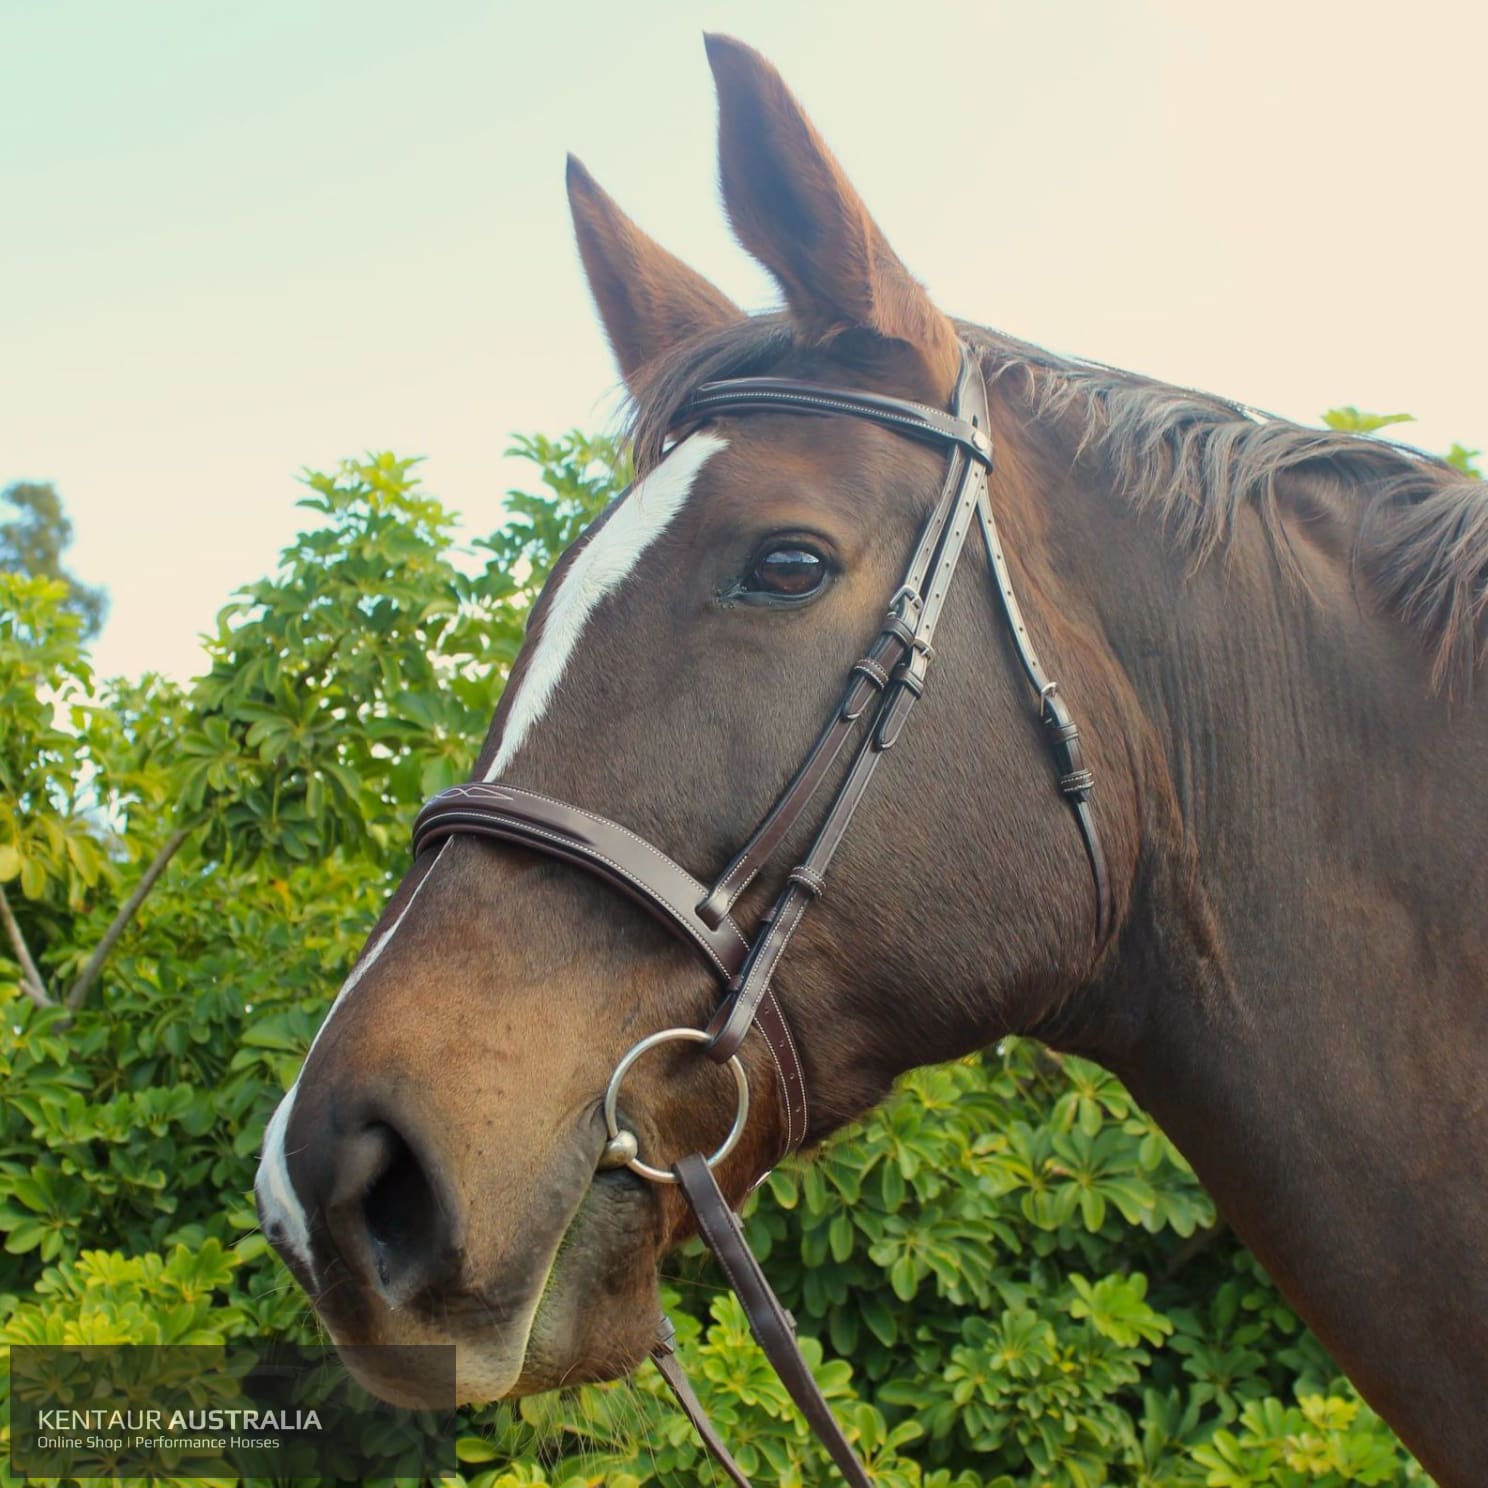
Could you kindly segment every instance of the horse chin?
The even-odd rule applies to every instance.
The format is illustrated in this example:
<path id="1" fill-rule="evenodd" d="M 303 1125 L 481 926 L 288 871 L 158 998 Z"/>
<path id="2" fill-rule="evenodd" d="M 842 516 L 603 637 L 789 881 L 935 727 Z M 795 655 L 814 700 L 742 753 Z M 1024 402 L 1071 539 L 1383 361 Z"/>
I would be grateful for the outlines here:
<path id="1" fill-rule="evenodd" d="M 601 1175 L 592 1185 L 563 1239 L 533 1319 L 519 1375 L 504 1394 L 511 1397 L 537 1394 L 572 1385 L 618 1379 L 634 1371 L 643 1362 L 655 1340 L 660 1312 L 657 1271 L 661 1248 L 660 1219 L 652 1195 L 626 1174 Z"/>

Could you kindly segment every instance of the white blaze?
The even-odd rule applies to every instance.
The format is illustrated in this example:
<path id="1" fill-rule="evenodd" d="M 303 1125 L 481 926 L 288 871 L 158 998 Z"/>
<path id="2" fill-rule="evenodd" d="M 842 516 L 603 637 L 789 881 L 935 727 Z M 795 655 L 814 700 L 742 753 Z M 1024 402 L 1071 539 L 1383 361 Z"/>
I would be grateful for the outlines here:
<path id="1" fill-rule="evenodd" d="M 584 627 L 601 600 L 623 583 L 647 548 L 659 537 L 688 500 L 697 475 L 707 460 L 727 446 L 727 441 L 713 434 L 698 433 L 679 444 L 659 466 L 638 483 L 572 563 L 547 608 L 538 642 L 519 683 L 520 688 L 505 721 L 501 743 L 484 779 L 495 780 L 507 770 L 556 691 Z"/>

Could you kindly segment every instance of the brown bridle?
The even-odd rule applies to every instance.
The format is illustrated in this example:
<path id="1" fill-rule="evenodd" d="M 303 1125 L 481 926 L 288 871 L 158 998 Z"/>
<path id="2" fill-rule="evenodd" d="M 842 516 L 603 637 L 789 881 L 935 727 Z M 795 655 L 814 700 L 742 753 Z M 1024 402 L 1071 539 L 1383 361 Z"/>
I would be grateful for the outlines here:
<path id="1" fill-rule="evenodd" d="M 965 345 L 950 414 L 906 400 L 778 378 L 740 378 L 704 384 L 685 405 L 679 428 L 718 417 L 770 412 L 857 417 L 949 451 L 945 479 L 880 629 L 850 673 L 842 700 L 778 800 L 711 886 L 697 880 L 669 856 L 627 828 L 586 810 L 506 783 L 476 782 L 445 790 L 423 807 L 414 827 L 414 856 L 453 834 L 469 834 L 518 843 L 588 870 L 636 900 L 703 955 L 724 986 L 724 998 L 706 1030 L 666 1029 L 638 1043 L 618 1065 L 605 1100 L 608 1143 L 602 1166 L 627 1166 L 648 1179 L 679 1184 L 709 1245 L 739 1296 L 757 1339 L 848 1482 L 865 1488 L 869 1481 L 830 1413 L 794 1340 L 794 1325 L 767 1284 L 711 1171 L 738 1139 L 748 1112 L 748 1089 L 736 1054 L 751 1027 L 758 1029 L 775 1067 L 785 1119 L 781 1158 L 800 1145 L 807 1133 L 807 1091 L 795 1039 L 771 986 L 776 967 L 809 906 L 823 894 L 828 868 L 882 758 L 896 743 L 925 686 L 938 621 L 973 522 L 981 528 L 996 589 L 1022 669 L 1035 693 L 1064 794 L 1080 831 L 1096 888 L 1095 947 L 1103 945 L 1111 929 L 1111 897 L 1104 853 L 1089 803 L 1093 777 L 1084 760 L 1078 728 L 1033 647 L 1008 572 L 987 491 L 993 457 L 985 382 L 973 353 Z M 732 1067 L 740 1090 L 738 1114 L 725 1144 L 709 1158 L 693 1154 L 664 1172 L 642 1162 L 632 1133 L 620 1129 L 615 1107 L 620 1081 L 637 1056 L 670 1038 L 697 1041 L 709 1059 Z M 858 746 L 814 838 L 750 938 L 732 918 L 730 909 L 779 849 L 854 735 Z M 735 1484 L 748 1483 L 713 1430 L 676 1364 L 666 1319 L 653 1356 L 707 1446 Z"/>

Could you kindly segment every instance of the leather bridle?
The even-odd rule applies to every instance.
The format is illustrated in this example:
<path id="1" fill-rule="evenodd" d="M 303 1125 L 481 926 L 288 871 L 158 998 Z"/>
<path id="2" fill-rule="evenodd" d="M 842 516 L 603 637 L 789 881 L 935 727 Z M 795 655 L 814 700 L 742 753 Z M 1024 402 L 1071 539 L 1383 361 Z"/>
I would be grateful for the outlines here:
<path id="1" fill-rule="evenodd" d="M 738 1138 L 748 1114 L 748 1087 L 736 1054 L 749 1030 L 757 1028 L 774 1065 L 784 1116 L 781 1158 L 802 1144 L 809 1130 L 806 1082 L 795 1038 L 772 988 L 773 973 L 806 911 L 823 894 L 828 868 L 881 761 L 894 745 L 925 688 L 938 623 L 971 527 L 980 526 L 999 600 L 1022 669 L 1037 696 L 1040 718 L 1087 854 L 1095 888 L 1095 948 L 1105 944 L 1113 917 L 1103 846 L 1088 802 L 1094 779 L 1084 759 L 1078 728 L 1032 645 L 1008 572 L 987 490 L 993 459 L 985 382 L 973 352 L 964 345 L 951 413 L 897 398 L 778 378 L 752 377 L 706 383 L 686 402 L 677 431 L 717 418 L 771 412 L 859 418 L 948 451 L 946 476 L 879 631 L 850 671 L 842 699 L 781 796 L 711 886 L 696 879 L 671 857 L 617 822 L 504 781 L 473 782 L 443 791 L 423 808 L 414 827 L 414 856 L 451 835 L 467 834 L 509 841 L 582 867 L 636 900 L 703 956 L 724 987 L 723 999 L 707 1029 L 665 1029 L 636 1045 L 617 1067 L 604 1103 L 609 1141 L 600 1166 L 627 1166 L 652 1181 L 678 1182 L 708 1243 L 739 1296 L 757 1339 L 848 1482 L 863 1488 L 869 1484 L 795 1345 L 793 1323 L 770 1289 L 712 1172 Z M 633 1134 L 618 1125 L 619 1082 L 638 1056 L 670 1038 L 699 1042 L 708 1059 L 731 1066 L 741 1094 L 738 1113 L 727 1141 L 712 1157 L 685 1156 L 668 1172 L 643 1163 Z M 730 916 L 734 904 L 772 859 L 854 737 L 857 748 L 809 846 L 750 937 Z M 713 1430 L 676 1363 L 666 1318 L 653 1356 L 708 1448 L 734 1483 L 748 1482 Z"/>

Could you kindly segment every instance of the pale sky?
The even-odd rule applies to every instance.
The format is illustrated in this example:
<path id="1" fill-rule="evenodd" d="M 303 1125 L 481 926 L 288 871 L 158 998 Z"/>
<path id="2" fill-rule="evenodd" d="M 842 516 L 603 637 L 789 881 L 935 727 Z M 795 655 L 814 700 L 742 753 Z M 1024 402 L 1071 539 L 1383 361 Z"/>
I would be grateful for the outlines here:
<path id="1" fill-rule="evenodd" d="M 97 650 L 104 671 L 197 671 L 198 637 L 234 587 L 262 575 L 303 520 L 294 472 L 373 447 L 426 455 L 427 485 L 486 532 L 520 468 L 500 458 L 512 432 L 599 426 L 614 407 L 615 376 L 579 271 L 563 191 L 563 155 L 571 148 L 646 229 L 752 309 L 771 302 L 771 286 L 729 238 L 716 200 L 712 88 L 700 37 L 705 26 L 742 37 L 774 60 L 825 134 L 899 253 L 946 309 L 1054 347 L 1223 393 L 1308 423 L 1336 402 L 1419 415 L 1403 437 L 1428 448 L 1488 444 L 1484 205 L 1486 9 L 1454 4 L 1011 3 L 631 0 L 631 4 L 349 0 L 0 0 L 0 479 L 55 480 L 78 529 L 73 568 L 111 591 L 113 614 Z"/>

